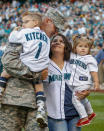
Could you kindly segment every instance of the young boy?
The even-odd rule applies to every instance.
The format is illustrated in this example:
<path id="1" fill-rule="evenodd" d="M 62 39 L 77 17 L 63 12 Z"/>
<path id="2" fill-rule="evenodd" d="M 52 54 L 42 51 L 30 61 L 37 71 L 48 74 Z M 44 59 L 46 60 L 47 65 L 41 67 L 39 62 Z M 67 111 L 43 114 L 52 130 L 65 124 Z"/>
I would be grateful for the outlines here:
<path id="1" fill-rule="evenodd" d="M 23 23 L 22 28 L 16 27 L 11 33 L 9 37 L 9 42 L 11 45 L 18 44 L 22 44 L 23 48 L 23 52 L 20 54 L 20 58 L 23 63 L 29 67 L 29 69 L 38 77 L 32 82 L 34 83 L 34 87 L 36 92 L 36 101 L 38 109 L 37 110 L 37 122 L 42 125 L 47 126 L 47 123 L 45 119 L 46 115 L 44 107 L 44 104 L 45 100 L 43 86 L 41 78 L 41 75 L 38 75 L 48 67 L 49 59 L 50 41 L 48 37 L 45 33 L 46 32 L 41 31 L 39 27 L 40 27 L 42 20 L 40 15 L 36 13 L 26 12 L 22 15 L 22 21 Z M 4 89 L 5 91 L 6 83 L 7 79 L 11 76 L 5 72 L 7 71 L 3 71 L 0 78 L 0 84 L 1 94 L 2 96 Z"/>

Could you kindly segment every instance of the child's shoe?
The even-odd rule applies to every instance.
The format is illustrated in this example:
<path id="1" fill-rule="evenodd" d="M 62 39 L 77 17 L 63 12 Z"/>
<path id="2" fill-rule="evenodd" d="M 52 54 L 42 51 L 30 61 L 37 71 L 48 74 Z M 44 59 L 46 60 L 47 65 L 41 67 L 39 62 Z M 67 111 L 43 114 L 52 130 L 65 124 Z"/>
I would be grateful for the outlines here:
<path id="1" fill-rule="evenodd" d="M 96 114 L 94 112 L 88 116 L 89 121 L 92 121 L 95 116 L 96 118 Z"/>
<path id="2" fill-rule="evenodd" d="M 90 124 L 90 123 L 89 119 L 83 118 L 81 119 L 80 119 L 76 125 L 78 127 L 80 127 Z M 84 119 L 85 119 L 85 120 L 84 121 Z"/>
<path id="3" fill-rule="evenodd" d="M 39 124 L 39 126 L 43 128 L 48 126 L 47 120 L 47 116 L 45 111 L 44 104 L 43 106 L 40 102 L 40 106 L 38 102 L 38 107 L 37 111 L 36 120 Z"/>

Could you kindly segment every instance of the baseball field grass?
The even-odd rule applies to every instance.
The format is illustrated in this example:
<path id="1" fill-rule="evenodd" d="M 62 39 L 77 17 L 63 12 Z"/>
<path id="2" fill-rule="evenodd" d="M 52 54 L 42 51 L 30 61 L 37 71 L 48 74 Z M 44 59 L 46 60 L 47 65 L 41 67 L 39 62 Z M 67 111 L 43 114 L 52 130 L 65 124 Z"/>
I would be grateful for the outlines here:
<path id="1" fill-rule="evenodd" d="M 104 131 L 104 94 L 98 93 L 91 93 L 89 97 L 88 98 L 90 101 L 94 111 L 96 114 L 96 116 L 90 124 L 91 125 L 85 126 L 82 128 L 82 131 Z"/>

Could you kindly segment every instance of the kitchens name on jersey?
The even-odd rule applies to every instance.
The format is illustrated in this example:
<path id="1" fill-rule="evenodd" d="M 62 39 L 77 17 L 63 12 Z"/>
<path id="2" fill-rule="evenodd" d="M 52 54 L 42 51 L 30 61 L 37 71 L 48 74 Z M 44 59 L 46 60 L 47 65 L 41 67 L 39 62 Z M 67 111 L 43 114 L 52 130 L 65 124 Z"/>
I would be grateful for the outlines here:
<path id="1" fill-rule="evenodd" d="M 59 75 L 53 74 L 54 75 L 49 75 L 49 83 L 55 81 L 70 80 L 70 78 L 71 74 L 69 73 L 64 73 L 63 75 Z"/>
<path id="2" fill-rule="evenodd" d="M 25 34 L 26 40 L 28 41 L 32 40 L 36 40 L 37 38 L 37 40 L 41 40 L 47 43 L 48 43 L 48 40 L 46 35 L 40 32 L 33 32 Z"/>

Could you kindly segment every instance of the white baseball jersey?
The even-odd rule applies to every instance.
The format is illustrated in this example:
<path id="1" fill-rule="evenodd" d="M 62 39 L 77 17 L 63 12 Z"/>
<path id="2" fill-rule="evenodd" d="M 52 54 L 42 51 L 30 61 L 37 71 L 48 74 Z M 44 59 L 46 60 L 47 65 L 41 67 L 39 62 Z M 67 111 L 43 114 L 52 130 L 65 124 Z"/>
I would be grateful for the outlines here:
<path id="1" fill-rule="evenodd" d="M 29 67 L 31 71 L 36 72 L 42 71 L 44 69 L 48 67 L 49 59 L 50 44 L 50 40 L 46 34 L 46 33 L 39 29 L 41 28 L 37 27 L 34 27 L 36 28 L 28 28 L 22 29 L 19 31 L 14 31 L 10 34 L 9 38 L 9 42 L 12 43 L 18 43 L 16 44 L 21 43 L 23 46 L 23 53 L 20 54 L 20 58 L 23 63 Z"/>
<path id="2" fill-rule="evenodd" d="M 44 86 L 46 97 L 47 98 L 46 101 L 48 116 L 49 116 L 56 119 L 65 119 L 64 103 L 65 101 L 65 83 L 69 83 L 70 77 L 70 71 L 69 62 L 65 62 L 64 65 L 63 69 L 61 70 L 51 59 L 50 62 L 48 69 L 48 79 L 45 81 Z"/>
<path id="3" fill-rule="evenodd" d="M 88 84 L 92 84 L 92 78 L 90 72 L 98 72 L 97 62 L 96 62 L 95 58 L 91 55 L 79 56 L 81 55 L 71 53 L 70 62 L 71 73 L 71 77 L 70 80 L 69 85 L 74 86 L 79 86 L 87 84 L 88 86 Z"/>

